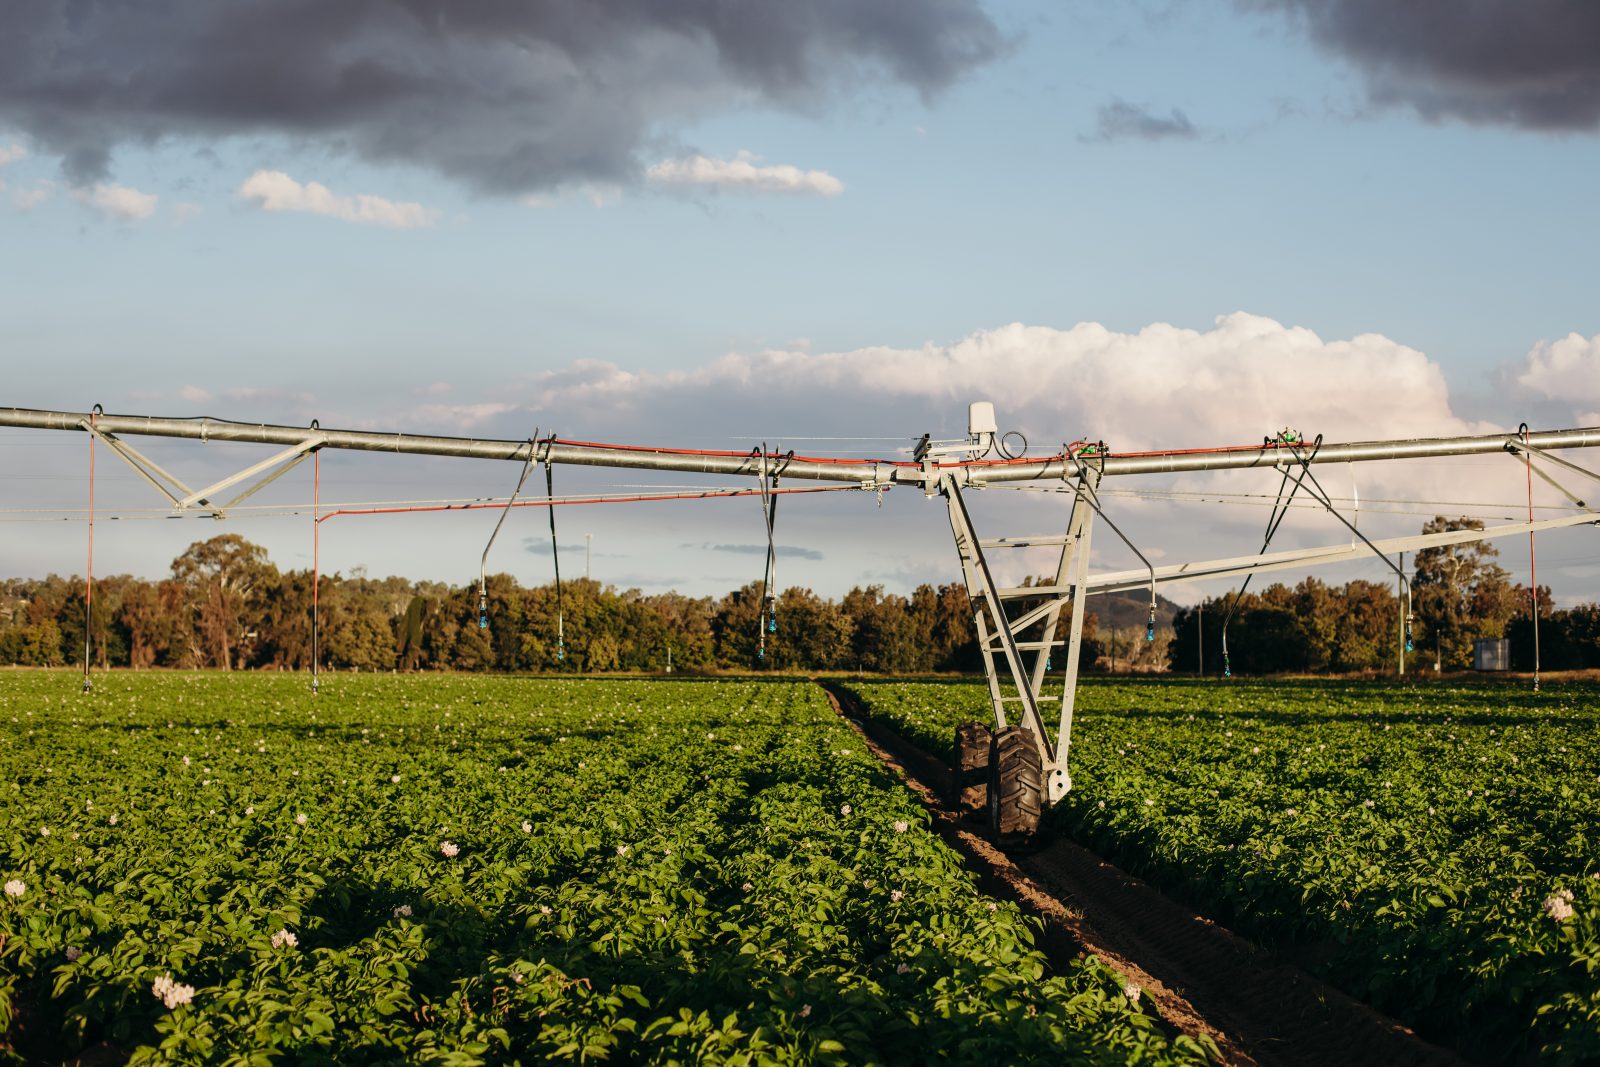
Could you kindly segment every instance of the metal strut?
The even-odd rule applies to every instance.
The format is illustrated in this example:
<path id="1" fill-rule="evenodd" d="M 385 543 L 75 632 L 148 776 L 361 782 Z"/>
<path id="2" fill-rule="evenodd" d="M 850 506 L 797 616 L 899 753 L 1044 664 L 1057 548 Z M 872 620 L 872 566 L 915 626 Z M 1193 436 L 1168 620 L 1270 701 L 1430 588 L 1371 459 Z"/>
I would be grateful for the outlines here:
<path id="1" fill-rule="evenodd" d="M 1078 484 L 1065 535 L 984 541 L 978 537 L 956 476 L 946 473 L 938 483 L 938 493 L 944 497 L 969 596 L 996 725 L 1001 730 L 1008 725 L 1007 704 L 1019 704 L 1020 724 L 1030 732 L 1038 752 L 1048 802 L 1058 802 L 1071 788 L 1068 761 L 1084 618 L 1087 567 L 1094 514 L 1093 491 L 1099 480 L 1098 467 L 1086 463 L 1079 467 Z M 995 583 L 984 547 L 1022 547 L 1043 544 L 1061 546 L 1055 576 L 1051 584 L 1007 589 Z M 1064 684 L 1054 744 L 1045 728 L 1042 707 L 1043 684 L 1049 669 L 1051 649 L 1067 645 L 1063 673 Z M 1012 616 L 1006 607 L 1007 601 L 1045 597 L 1045 602 Z M 1056 638 L 1061 614 L 1072 605 L 1066 642 Z M 1038 640 L 1019 641 L 1019 635 L 1042 622 Z M 1031 664 L 1025 658 L 1025 652 L 1035 653 Z"/>

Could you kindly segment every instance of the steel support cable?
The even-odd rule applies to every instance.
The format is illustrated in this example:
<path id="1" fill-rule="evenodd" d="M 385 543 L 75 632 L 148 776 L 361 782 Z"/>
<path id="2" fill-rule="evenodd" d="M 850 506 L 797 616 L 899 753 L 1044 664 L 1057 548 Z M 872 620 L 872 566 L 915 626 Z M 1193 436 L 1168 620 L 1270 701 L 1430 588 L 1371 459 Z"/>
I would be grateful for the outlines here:
<path id="1" fill-rule="evenodd" d="M 1285 466 L 1282 471 L 1282 476 L 1273 509 L 1270 513 L 1262 548 L 1257 555 L 1264 555 L 1287 514 L 1290 505 L 1302 486 L 1304 479 L 1304 473 L 1292 478 L 1294 485 L 1286 499 L 1283 494 L 1291 479 L 1289 468 Z M 1230 598 L 1221 627 L 1221 645 L 1224 670 L 1224 677 L 1231 677 L 1231 662 L 1227 639 L 1230 623 L 1254 574 L 1248 574 L 1239 588 Z M 1320 434 L 1313 445 L 1312 456 L 1320 447 L 1322 439 Z M 1308 460 L 1302 462 L 1302 467 L 1307 470 Z"/>
<path id="2" fill-rule="evenodd" d="M 757 657 L 758 663 L 765 663 L 767 633 L 777 631 L 775 585 L 775 519 L 777 475 L 769 475 L 767 447 L 764 441 L 759 450 L 759 487 L 767 541 L 767 548 L 758 613 L 758 642 Z"/>
<path id="3" fill-rule="evenodd" d="M 559 564 L 559 546 L 557 540 L 553 486 L 553 466 L 550 461 L 550 447 L 555 441 L 555 436 L 551 435 L 546 444 L 544 460 L 547 488 L 547 501 L 557 602 L 557 662 L 563 662 L 565 657 L 564 638 L 564 599 Z"/>
<path id="4" fill-rule="evenodd" d="M 1297 461 L 1301 463 L 1304 477 L 1310 484 L 1309 492 L 1324 505 L 1327 511 L 1337 519 L 1395 573 L 1405 592 L 1404 651 L 1408 653 L 1413 651 L 1413 608 L 1411 583 L 1402 569 L 1376 548 L 1368 538 L 1333 506 L 1330 498 L 1309 467 L 1322 440 L 1319 434 L 1315 445 L 1309 455 L 1302 456 L 1298 447 L 1291 444 L 1291 449 Z"/>
<path id="5" fill-rule="evenodd" d="M 1139 559 L 1150 573 L 1150 609 L 1146 633 L 1147 641 L 1153 641 L 1155 636 L 1155 623 L 1157 598 L 1154 566 L 1150 561 L 1105 512 L 1099 501 L 1097 488 L 1087 482 L 1074 483 L 1075 498 L 1083 500 Z M 1078 454 L 1068 445 L 1064 451 L 1074 463 L 1078 464 Z"/>
<path id="6" fill-rule="evenodd" d="M 1537 574 L 1536 541 L 1535 531 L 1529 530 L 1530 551 L 1531 615 L 1534 640 L 1533 690 L 1538 693 L 1540 681 L 1539 609 Z M 1529 522 L 1533 522 L 1532 487 L 1532 452 L 1524 451 L 1523 458 L 1526 470 L 1528 509 Z M 1525 422 L 1519 426 L 1518 435 L 1526 447 L 1529 428 Z"/>
<path id="7" fill-rule="evenodd" d="M 538 437 L 538 431 L 536 426 L 535 434 L 529 439 L 530 451 L 515 488 L 494 527 L 483 551 L 480 562 L 479 603 L 479 629 L 486 629 L 488 625 L 486 587 L 486 565 L 487 557 L 511 508 L 515 503 L 529 475 L 536 465 L 536 444 Z"/>

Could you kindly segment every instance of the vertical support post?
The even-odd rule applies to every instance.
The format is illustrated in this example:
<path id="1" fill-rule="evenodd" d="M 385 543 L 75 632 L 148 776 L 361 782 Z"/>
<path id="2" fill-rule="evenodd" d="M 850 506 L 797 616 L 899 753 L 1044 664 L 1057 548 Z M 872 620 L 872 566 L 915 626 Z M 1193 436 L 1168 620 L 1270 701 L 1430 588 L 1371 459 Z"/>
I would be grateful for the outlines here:
<path id="1" fill-rule="evenodd" d="M 82 692 L 89 693 L 92 689 L 90 674 L 91 653 L 93 578 L 93 546 L 95 491 L 95 433 L 91 432 L 89 436 L 89 491 L 84 631 L 84 654 Z M 103 409 L 97 403 L 90 414 L 90 425 L 92 429 Z"/>
<path id="2" fill-rule="evenodd" d="M 319 656 L 318 637 L 320 570 L 320 448 L 314 452 L 313 552 L 313 603 L 311 637 L 311 649 L 312 695 L 316 696 L 319 690 L 318 667 Z"/>
<path id="3" fill-rule="evenodd" d="M 1406 626 L 1403 582 L 1401 576 L 1404 571 L 1404 558 L 1405 554 L 1402 550 L 1398 555 L 1397 594 L 1397 612 L 1399 616 L 1398 677 L 1403 678 L 1405 673 L 1405 630 Z"/>
<path id="4" fill-rule="evenodd" d="M 1534 644 L 1533 690 L 1539 692 L 1540 684 L 1539 611 L 1535 536 L 1534 531 L 1529 529 L 1530 553 L 1530 574 L 1531 594 L 1530 605 Z M 1522 452 L 1526 469 L 1528 506 L 1528 520 L 1531 525 L 1535 521 L 1531 495 L 1532 457 L 1531 452 L 1525 447 Z M 1522 423 L 1520 430 L 1520 435 L 1525 446 L 1527 445 L 1529 431 L 1526 423 Z"/>
<path id="5" fill-rule="evenodd" d="M 1198 609 L 1197 627 L 1198 647 L 1198 654 L 1197 673 L 1198 677 L 1204 677 L 1203 611 L 1204 607 L 1204 599 L 1203 594 Z"/>
<path id="6" fill-rule="evenodd" d="M 1072 607 L 1058 737 L 1055 754 L 1055 767 L 1046 784 L 1048 797 L 1052 803 L 1062 798 L 1072 787 L 1067 773 L 1079 670 L 1083 626 L 1086 612 L 1088 559 L 1090 555 L 1093 513 L 1090 509 L 1084 514 L 1081 532 L 1074 546 L 1074 571 L 1072 585 Z"/>

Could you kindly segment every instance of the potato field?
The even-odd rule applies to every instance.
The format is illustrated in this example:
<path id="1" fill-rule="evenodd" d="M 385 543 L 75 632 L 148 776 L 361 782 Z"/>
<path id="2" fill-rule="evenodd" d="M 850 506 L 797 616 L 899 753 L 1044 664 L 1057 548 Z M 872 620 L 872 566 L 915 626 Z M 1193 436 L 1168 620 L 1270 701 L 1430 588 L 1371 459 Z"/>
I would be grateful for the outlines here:
<path id="1" fill-rule="evenodd" d="M 955 853 L 929 831 L 927 814 L 809 682 L 564 681 L 459 676 L 329 676 L 314 699 L 301 676 L 158 673 L 105 675 L 86 696 L 68 673 L 0 673 L 3 782 L 0 790 L 0 1061 L 15 1062 L 293 1064 L 586 1062 L 1176 1064 L 1206 1062 L 1209 1048 L 1161 1028 L 1138 992 L 1092 958 L 1050 967 L 1017 907 L 981 895 Z"/>
<path id="2" fill-rule="evenodd" d="M 1072 746 L 1073 792 L 1046 815 L 1047 826 L 1186 900 L 1206 915 L 1284 953 L 1337 986 L 1480 1062 L 1600 1063 L 1600 686 L 1546 685 L 1408 686 L 1330 681 L 1246 682 L 1217 680 L 1089 681 L 1080 690 Z M 929 752 L 949 756 L 956 724 L 989 717 L 987 689 L 980 683 L 851 683 L 867 712 Z"/>

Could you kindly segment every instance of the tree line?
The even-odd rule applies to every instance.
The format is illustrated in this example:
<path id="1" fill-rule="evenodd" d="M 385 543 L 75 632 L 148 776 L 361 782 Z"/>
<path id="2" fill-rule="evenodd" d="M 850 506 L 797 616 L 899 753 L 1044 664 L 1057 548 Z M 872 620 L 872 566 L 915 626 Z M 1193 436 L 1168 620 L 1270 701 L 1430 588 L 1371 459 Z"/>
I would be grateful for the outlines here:
<path id="1" fill-rule="evenodd" d="M 683 671 L 730 669 L 851 670 L 891 673 L 982 670 L 968 595 L 962 584 L 922 585 L 904 597 L 876 585 L 853 588 L 837 601 L 796 586 L 776 595 L 776 631 L 761 633 L 761 589 L 754 582 L 718 598 L 618 589 L 585 579 L 527 588 L 505 573 L 487 578 L 481 626 L 478 586 L 369 577 L 359 568 L 350 575 L 323 576 L 319 586 L 318 662 L 321 669 L 515 671 Z M 1186 609 L 1158 597 L 1156 641 L 1145 640 L 1149 597 L 1134 594 L 1092 599 L 1082 659 L 1083 667 L 1240 673 L 1392 671 L 1400 652 L 1404 603 L 1393 584 L 1359 580 L 1336 586 L 1309 579 L 1212 597 Z M 311 572 L 277 569 L 263 549 L 234 533 L 194 543 L 172 563 L 170 577 L 153 581 L 122 575 L 95 581 L 89 649 L 95 666 L 305 670 L 312 660 Z M 1509 637 L 1514 669 L 1533 667 L 1531 594 L 1496 563 L 1493 544 L 1482 542 L 1419 551 L 1408 574 L 1414 620 L 1408 668 L 1470 669 L 1475 639 Z M 83 661 L 86 617 L 83 580 L 53 576 L 42 579 L 0 579 L 0 664 L 56 666 Z M 1548 588 L 1540 588 L 1539 639 L 1543 669 L 1600 667 L 1600 604 L 1553 612 Z M 1438 517 L 1423 532 L 1482 527 L 1475 520 Z"/>
<path id="2" fill-rule="evenodd" d="M 325 576 L 320 580 L 317 642 L 319 668 L 369 670 L 570 671 L 696 671 L 751 668 L 909 672 L 981 670 L 969 601 L 962 585 L 920 585 L 909 597 L 885 592 L 882 586 L 857 587 L 836 601 L 795 586 L 776 596 L 777 631 L 760 633 L 761 591 L 756 582 L 717 598 L 613 588 L 587 579 L 565 581 L 559 599 L 554 585 L 525 587 L 505 573 L 487 577 L 481 627 L 477 581 L 458 586 L 393 577 L 374 580 L 358 569 L 354 574 Z M 91 657 L 96 666 L 308 670 L 312 658 L 311 572 L 277 569 L 262 548 L 233 533 L 193 544 L 171 564 L 171 577 L 156 582 L 122 575 L 96 580 L 92 596 Z M 82 578 L 0 579 L 0 663 L 53 666 L 83 661 L 86 594 Z M 1091 627 L 1086 657 L 1092 663 L 1098 647 Z"/>
<path id="3" fill-rule="evenodd" d="M 1411 652 L 1404 653 L 1406 607 L 1395 582 L 1354 581 L 1336 587 L 1310 577 L 1293 586 L 1273 584 L 1257 592 L 1231 593 L 1209 598 L 1176 614 L 1168 658 L 1172 669 L 1213 673 L 1345 672 L 1394 670 L 1403 653 L 1409 670 L 1437 668 L 1444 671 L 1471 670 L 1476 640 L 1509 639 L 1512 670 L 1531 670 L 1534 665 L 1534 601 L 1530 587 L 1513 582 L 1496 560 L 1498 550 L 1486 540 L 1418 551 L 1406 576 L 1410 586 Z M 1600 603 L 1553 611 L 1549 586 L 1538 590 L 1539 663 L 1544 670 L 1600 668 Z M 1480 519 L 1436 517 L 1424 524 L 1423 534 L 1484 527 Z"/>

